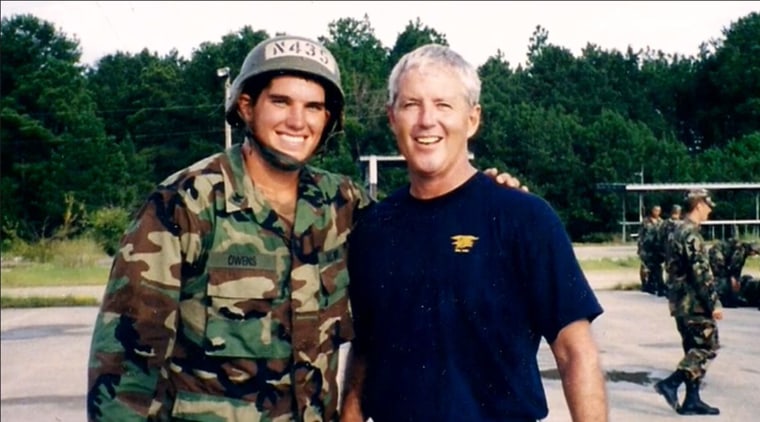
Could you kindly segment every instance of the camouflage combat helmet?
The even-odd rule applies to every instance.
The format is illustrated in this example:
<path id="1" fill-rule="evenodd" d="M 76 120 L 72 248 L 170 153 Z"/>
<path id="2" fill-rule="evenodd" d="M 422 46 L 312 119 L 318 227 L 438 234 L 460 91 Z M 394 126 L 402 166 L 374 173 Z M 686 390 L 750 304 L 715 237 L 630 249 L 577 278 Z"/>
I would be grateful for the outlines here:
<path id="1" fill-rule="evenodd" d="M 232 127 L 238 127 L 244 124 L 238 113 L 237 101 L 246 84 L 254 78 L 270 78 L 276 75 L 303 74 L 314 78 L 321 83 L 325 90 L 326 98 L 326 106 L 330 113 L 330 119 L 322 136 L 322 141 L 333 134 L 342 130 L 343 120 L 344 94 L 341 85 L 339 67 L 333 55 L 320 43 L 304 37 L 289 35 L 281 35 L 262 41 L 253 48 L 246 57 L 242 65 L 239 73 L 231 84 L 229 96 L 226 100 L 225 108 L 226 118 Z"/>

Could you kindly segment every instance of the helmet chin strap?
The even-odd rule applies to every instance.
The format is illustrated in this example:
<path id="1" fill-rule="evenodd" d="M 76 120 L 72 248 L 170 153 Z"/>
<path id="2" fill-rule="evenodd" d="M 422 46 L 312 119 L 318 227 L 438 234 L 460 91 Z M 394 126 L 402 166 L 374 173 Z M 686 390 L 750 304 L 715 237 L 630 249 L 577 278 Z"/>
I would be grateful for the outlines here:
<path id="1" fill-rule="evenodd" d="M 277 169 L 288 172 L 298 171 L 304 167 L 306 163 L 298 160 L 290 156 L 275 150 L 265 145 L 254 135 L 250 129 L 246 129 L 246 140 L 258 151 L 265 161 Z"/>

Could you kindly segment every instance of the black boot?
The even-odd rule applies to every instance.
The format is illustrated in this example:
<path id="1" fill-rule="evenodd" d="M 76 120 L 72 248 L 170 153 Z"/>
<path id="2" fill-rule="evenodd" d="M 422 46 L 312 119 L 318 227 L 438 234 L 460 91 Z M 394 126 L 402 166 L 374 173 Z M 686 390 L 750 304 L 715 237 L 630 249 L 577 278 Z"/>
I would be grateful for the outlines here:
<path id="1" fill-rule="evenodd" d="M 718 408 L 712 407 L 705 402 L 701 401 L 699 393 L 700 383 L 698 380 L 686 380 L 686 396 L 682 405 L 678 411 L 679 414 L 684 415 L 718 415 L 720 412 Z"/>
<path id="2" fill-rule="evenodd" d="M 677 392 L 679 387 L 686 379 L 684 372 L 680 370 L 676 370 L 666 378 L 654 384 L 655 391 L 664 397 L 670 407 L 677 411 L 679 410 L 678 397 Z"/>

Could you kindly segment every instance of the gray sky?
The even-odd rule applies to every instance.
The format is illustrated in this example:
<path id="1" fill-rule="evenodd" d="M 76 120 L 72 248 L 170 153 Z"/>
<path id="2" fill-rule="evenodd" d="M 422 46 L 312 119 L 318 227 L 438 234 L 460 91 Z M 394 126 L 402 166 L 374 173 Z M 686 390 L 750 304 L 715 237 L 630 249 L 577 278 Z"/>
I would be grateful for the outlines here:
<path id="1" fill-rule="evenodd" d="M 607 50 L 614 49 L 624 52 L 629 45 L 636 50 L 648 47 L 668 53 L 696 56 L 700 43 L 722 37 L 722 29 L 753 11 L 760 11 L 760 1 L 636 2 L 398 2 L 265 1 L 217 2 L 69 1 L 2 1 L 1 14 L 5 17 L 20 13 L 30 13 L 53 24 L 69 36 L 80 41 L 83 63 L 91 64 L 102 56 L 119 51 L 136 53 L 145 48 L 163 55 L 174 48 L 186 59 L 203 42 L 220 42 L 222 36 L 249 24 L 254 30 L 265 30 L 271 35 L 280 32 L 316 37 L 327 34 L 329 23 L 339 18 L 350 17 L 360 19 L 367 14 L 377 36 L 385 47 L 392 47 L 398 35 L 409 22 L 419 17 L 423 23 L 446 35 L 449 44 L 477 67 L 500 49 L 513 67 L 525 61 L 529 39 L 538 24 L 549 31 L 549 42 L 569 49 L 577 56 L 589 41 Z"/>

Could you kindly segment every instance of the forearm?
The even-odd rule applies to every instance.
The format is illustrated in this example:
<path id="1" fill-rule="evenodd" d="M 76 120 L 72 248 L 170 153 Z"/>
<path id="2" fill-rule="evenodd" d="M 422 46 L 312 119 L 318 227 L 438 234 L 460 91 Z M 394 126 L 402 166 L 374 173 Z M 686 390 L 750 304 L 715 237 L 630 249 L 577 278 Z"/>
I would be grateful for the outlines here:
<path id="1" fill-rule="evenodd" d="M 603 376 L 596 358 L 586 358 L 580 357 L 559 369 L 562 381 L 564 394 L 573 422 L 599 422 L 606 421 L 608 414 L 605 384 Z"/>
<path id="2" fill-rule="evenodd" d="M 605 382 L 600 363 L 598 351 L 591 335 L 588 321 L 583 320 L 574 322 L 563 329 L 557 339 L 552 345 L 552 348 L 561 378 L 565 397 L 573 422 L 606 422 L 608 418 L 608 409 Z"/>
<path id="3" fill-rule="evenodd" d="M 366 373 L 366 359 L 355 351 L 352 344 L 347 359 L 347 364 L 343 386 L 343 393 L 340 422 L 363 422 L 364 418 L 361 406 L 361 400 L 363 385 Z"/>

